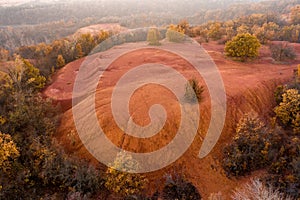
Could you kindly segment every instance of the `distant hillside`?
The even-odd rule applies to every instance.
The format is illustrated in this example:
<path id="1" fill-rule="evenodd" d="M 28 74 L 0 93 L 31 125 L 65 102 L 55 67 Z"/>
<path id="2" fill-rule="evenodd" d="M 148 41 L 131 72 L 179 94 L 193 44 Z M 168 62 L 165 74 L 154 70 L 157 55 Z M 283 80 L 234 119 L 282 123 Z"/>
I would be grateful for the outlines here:
<path id="1" fill-rule="evenodd" d="M 65 20 L 63 21 L 83 19 L 89 17 L 90 17 L 99 19 L 110 16 L 122 17 L 140 14 L 161 13 L 171 13 L 175 17 L 186 17 L 195 14 L 200 11 L 229 8 L 228 7 L 234 4 L 241 4 L 257 2 L 260 0 L 213 0 L 208 2 L 204 0 L 167 0 L 163 1 L 157 0 L 117 0 L 111 1 L 107 0 L 93 1 L 95 0 L 75 1 L 44 1 L 20 1 L 14 0 L 9 4 L 17 6 L 0 7 L 0 25 L 13 25 L 36 24 L 45 23 L 54 21 Z M 1 5 L 5 5 L 4 0 Z"/>
<path id="2" fill-rule="evenodd" d="M 80 28 L 87 26 L 93 22 L 84 20 L 80 21 L 69 21 L 71 22 L 58 21 L 37 25 L 26 25 L 6 26 L 0 27 L 0 48 L 4 48 L 13 52 L 17 47 L 34 45 L 40 43 L 50 43 L 55 40 L 71 35 L 77 31 Z"/>
<path id="3" fill-rule="evenodd" d="M 218 9 L 206 11 L 201 11 L 193 16 L 187 18 L 190 23 L 196 24 L 200 24 L 211 20 L 214 21 L 225 21 L 253 14 L 276 14 L 277 16 L 289 14 L 293 6 L 300 4 L 300 0 L 269 0 L 267 1 L 262 1 L 255 3 L 247 3 L 233 4 L 223 9 Z"/>
<path id="4" fill-rule="evenodd" d="M 249 0 L 213 0 L 208 2 L 204 0 L 167 0 L 163 1 L 157 0 L 116 0 L 112 1 L 106 0 L 98 0 L 100 1 L 89 0 L 77 1 L 73 0 L 69 1 L 31 0 L 22 1 L 18 0 L 6 1 L 0 0 L 0 48 L 4 48 L 12 51 L 17 47 L 37 44 L 42 42 L 49 43 L 56 39 L 68 36 L 74 33 L 80 28 L 96 24 L 117 23 L 124 27 L 131 28 L 147 27 L 155 25 L 158 26 L 164 26 L 172 23 L 174 24 L 183 19 L 187 19 L 191 25 L 201 24 L 210 21 L 224 21 L 256 13 L 273 13 L 277 15 L 283 15 L 287 16 L 293 6 L 300 4 L 300 0 L 279 0 L 275 1 Z"/>

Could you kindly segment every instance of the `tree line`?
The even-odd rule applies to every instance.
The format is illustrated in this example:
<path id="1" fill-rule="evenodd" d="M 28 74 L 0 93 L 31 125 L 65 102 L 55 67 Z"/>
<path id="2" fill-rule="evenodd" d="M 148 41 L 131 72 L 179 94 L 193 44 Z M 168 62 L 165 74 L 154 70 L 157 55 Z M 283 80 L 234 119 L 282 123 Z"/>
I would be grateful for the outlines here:
<path id="1" fill-rule="evenodd" d="M 300 15 L 299 17 L 300 10 L 300 6 L 291 7 L 290 15 L 290 19 L 283 19 L 282 16 L 274 14 L 254 14 L 247 16 L 241 17 L 234 20 L 230 20 L 225 22 L 209 22 L 199 26 L 188 27 L 190 28 L 186 31 L 188 35 L 194 37 L 200 37 L 205 42 L 212 40 L 218 40 L 222 39 L 224 43 L 232 38 L 238 34 L 250 33 L 256 36 L 262 44 L 266 44 L 269 41 L 274 41 L 276 40 L 294 42 L 300 42 Z"/>
<path id="2" fill-rule="evenodd" d="M 226 0 L 213 0 L 208 4 L 205 0 L 187 1 L 170 0 L 162 2 L 150 1 L 122 1 L 103 1 L 99 2 L 89 1 L 73 3 L 63 2 L 52 4 L 25 4 L 13 7 L 0 7 L 0 47 L 12 51 L 17 47 L 37 44 L 43 42 L 48 43 L 71 34 L 80 27 L 86 26 L 99 23 L 118 23 L 125 27 L 132 28 L 148 27 L 154 25 L 159 27 L 178 22 L 181 19 L 186 18 L 192 25 L 206 23 L 209 21 L 218 21 L 222 22 L 253 14 L 263 14 L 267 13 L 279 16 L 289 14 L 292 7 L 300 4 L 300 0 L 287 0 L 271 1 L 247 0 L 242 3 L 238 0 L 234 1 Z"/>

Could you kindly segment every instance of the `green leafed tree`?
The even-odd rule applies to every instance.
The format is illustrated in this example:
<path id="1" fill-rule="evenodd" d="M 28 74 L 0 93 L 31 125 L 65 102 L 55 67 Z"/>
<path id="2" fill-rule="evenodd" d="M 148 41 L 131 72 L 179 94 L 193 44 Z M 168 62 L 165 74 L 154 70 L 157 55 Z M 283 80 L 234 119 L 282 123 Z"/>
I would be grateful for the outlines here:
<path id="1" fill-rule="evenodd" d="M 248 59 L 252 59 L 258 56 L 259 52 L 259 49 L 261 45 L 258 39 L 254 36 L 248 33 L 244 34 L 239 34 L 232 39 L 232 40 L 227 42 L 225 46 L 225 52 L 227 56 L 232 57 L 236 59 L 241 61 L 245 61 Z"/>

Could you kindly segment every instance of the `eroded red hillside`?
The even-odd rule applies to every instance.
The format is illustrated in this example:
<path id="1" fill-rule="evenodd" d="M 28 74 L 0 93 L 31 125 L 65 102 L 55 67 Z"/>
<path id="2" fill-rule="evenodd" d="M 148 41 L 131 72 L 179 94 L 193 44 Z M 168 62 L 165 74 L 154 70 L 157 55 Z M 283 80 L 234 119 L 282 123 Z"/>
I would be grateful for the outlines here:
<path id="1" fill-rule="evenodd" d="M 207 130 L 210 117 L 210 98 L 206 88 L 204 95 L 204 101 L 200 104 L 201 116 L 198 133 L 193 143 L 186 153 L 172 165 L 156 172 L 148 173 L 147 177 L 151 180 L 151 191 L 154 192 L 155 188 L 162 186 L 163 176 L 168 172 L 172 172 L 173 168 L 183 169 L 188 179 L 193 182 L 205 200 L 212 193 L 221 191 L 225 196 L 229 196 L 232 190 L 248 179 L 247 177 L 237 180 L 227 178 L 222 169 L 219 161 L 223 147 L 230 142 L 237 122 L 243 114 L 253 111 L 266 118 L 271 115 L 274 102 L 273 93 L 277 85 L 286 82 L 291 79 L 296 64 L 282 65 L 276 65 L 271 63 L 268 50 L 263 47 L 260 59 L 250 63 L 235 62 L 225 58 L 222 52 L 224 47 L 214 43 L 202 44 L 216 64 L 224 81 L 227 97 L 227 110 L 226 123 L 220 139 L 211 153 L 203 159 L 199 159 L 198 154 Z M 171 140 L 176 132 L 176 125 L 178 121 L 178 102 L 171 92 L 155 85 L 148 85 L 141 88 L 133 95 L 130 101 L 131 113 L 137 124 L 146 125 L 149 121 L 148 111 L 150 106 L 156 103 L 162 104 L 168 112 L 169 120 L 166 127 L 158 134 L 147 141 L 127 136 L 114 122 L 111 114 L 110 97 L 116 82 L 123 74 L 133 67 L 145 63 L 162 63 L 172 67 L 188 78 L 196 77 L 204 85 L 202 78 L 196 75 L 189 63 L 173 54 L 151 48 L 147 48 L 134 51 L 116 60 L 105 73 L 96 91 L 95 107 L 99 122 L 103 127 L 106 134 L 113 143 L 125 149 L 138 152 L 146 152 L 161 148 Z M 96 164 L 97 162 L 88 152 L 82 144 L 76 132 L 71 107 L 72 90 L 74 85 L 74 81 L 79 68 L 84 59 L 80 59 L 63 67 L 53 78 L 53 83 L 43 93 L 49 97 L 63 103 L 65 112 L 58 132 L 56 136 L 68 152 L 89 159 Z M 132 48 L 132 44 L 125 44 L 96 55 L 100 60 L 114 55 L 122 48 Z M 159 95 L 159 102 L 156 101 Z"/>

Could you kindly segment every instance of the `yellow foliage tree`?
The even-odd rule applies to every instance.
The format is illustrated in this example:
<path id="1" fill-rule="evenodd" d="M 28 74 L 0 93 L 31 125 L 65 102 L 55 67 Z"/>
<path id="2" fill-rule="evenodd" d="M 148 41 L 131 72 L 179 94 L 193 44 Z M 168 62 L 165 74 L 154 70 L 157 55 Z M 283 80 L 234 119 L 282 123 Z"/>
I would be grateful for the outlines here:
<path id="1" fill-rule="evenodd" d="M 166 37 L 168 41 L 173 42 L 182 42 L 184 40 L 185 36 L 185 30 L 180 26 L 171 24 L 168 29 L 166 33 Z"/>
<path id="2" fill-rule="evenodd" d="M 58 55 L 56 62 L 56 64 L 57 68 L 61 68 L 65 66 L 65 60 L 62 55 Z"/>
<path id="3" fill-rule="evenodd" d="M 185 35 L 187 33 L 189 28 L 190 28 L 190 26 L 187 20 L 183 20 L 179 22 L 177 26 L 178 28 L 178 29 L 182 30 Z"/>
<path id="4" fill-rule="evenodd" d="M 222 24 L 218 22 L 216 22 L 212 23 L 209 27 L 209 29 L 208 36 L 214 40 L 222 39 L 221 38 L 224 31 L 222 27 Z"/>
<path id="5" fill-rule="evenodd" d="M 259 40 L 262 44 L 266 44 L 269 41 L 275 40 L 278 34 L 280 29 L 279 30 L 279 25 L 273 22 L 268 22 L 270 23 L 264 23 L 262 27 L 255 25 L 252 29 L 252 31 L 254 34 Z"/>
<path id="6" fill-rule="evenodd" d="M 75 58 L 78 59 L 84 56 L 84 53 L 83 53 L 81 44 L 77 43 L 75 47 L 75 51 L 74 55 L 75 53 Z"/>
<path id="7" fill-rule="evenodd" d="M 95 37 L 94 35 L 95 39 L 95 43 L 98 44 L 99 44 L 104 41 L 108 38 L 110 37 L 110 33 L 106 31 L 100 31 L 100 33 L 98 33 Z"/>
<path id="8" fill-rule="evenodd" d="M 282 95 L 283 99 L 281 103 L 275 109 L 276 116 L 280 119 L 283 124 L 287 126 L 292 126 L 295 132 L 295 133 L 299 133 L 300 125 L 300 95 L 298 90 L 296 89 L 289 89 Z"/>
<path id="9" fill-rule="evenodd" d="M 234 139 L 236 140 L 240 138 L 241 136 L 243 137 L 249 135 L 249 134 L 258 135 L 262 132 L 264 131 L 265 125 L 258 117 L 259 116 L 255 113 L 251 113 L 247 114 L 242 118 L 240 120 L 238 124 L 237 123 L 236 133 L 237 133 Z"/>
<path id="10" fill-rule="evenodd" d="M 254 36 L 248 33 L 244 34 L 239 34 L 232 39 L 232 40 L 227 42 L 225 46 L 225 52 L 227 56 L 233 57 L 238 59 L 242 61 L 246 61 L 249 58 L 254 58 L 258 56 L 258 51 L 261 45 L 258 39 Z"/>
<path id="11" fill-rule="evenodd" d="M 46 78 L 40 74 L 40 72 L 38 68 L 34 67 L 31 63 L 26 60 L 21 58 L 22 57 L 17 57 L 14 63 L 14 67 L 10 69 L 9 70 L 8 76 L 6 81 L 7 83 L 6 87 L 10 88 L 13 91 L 18 91 L 29 90 L 34 91 L 42 89 L 45 86 L 46 82 Z"/>
<path id="12" fill-rule="evenodd" d="M 129 155 L 123 152 L 122 152 L 117 155 L 117 156 L 114 162 L 111 166 L 111 167 L 107 169 L 106 174 L 107 175 L 105 185 L 107 189 L 113 192 L 122 196 L 128 196 L 136 194 L 139 194 L 144 190 L 147 183 L 147 179 L 143 176 L 135 173 L 139 166 L 138 162 L 135 160 Z M 122 172 L 126 170 L 127 172 Z"/>
<path id="13" fill-rule="evenodd" d="M 232 21 L 228 21 L 224 23 L 225 28 L 225 32 L 226 38 L 227 40 L 231 40 L 236 34 L 236 30 L 234 28 L 234 22 Z"/>
<path id="14" fill-rule="evenodd" d="M 0 171 L 2 171 L 6 172 L 10 169 L 11 163 L 11 162 L 19 156 L 19 152 L 15 144 L 10 135 L 6 134 L 4 134 L 0 132 Z"/>
<path id="15" fill-rule="evenodd" d="M 243 24 L 242 26 L 241 24 L 241 26 L 237 28 L 237 33 L 240 34 L 244 34 L 249 33 L 250 30 L 248 26 Z"/>
<path id="16" fill-rule="evenodd" d="M 83 34 L 78 37 L 78 39 L 77 43 L 81 45 L 82 51 L 83 55 L 88 55 L 96 45 L 95 39 L 93 37 L 90 33 L 86 33 L 88 34 Z"/>
<path id="17" fill-rule="evenodd" d="M 299 42 L 300 40 L 299 41 L 300 31 L 300 26 L 298 23 L 297 25 L 283 26 L 285 27 L 281 28 L 280 35 L 281 40 L 283 40 L 291 42 Z"/>

